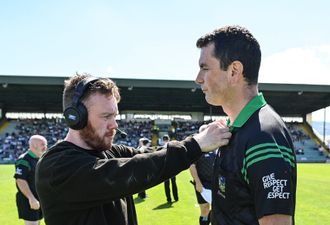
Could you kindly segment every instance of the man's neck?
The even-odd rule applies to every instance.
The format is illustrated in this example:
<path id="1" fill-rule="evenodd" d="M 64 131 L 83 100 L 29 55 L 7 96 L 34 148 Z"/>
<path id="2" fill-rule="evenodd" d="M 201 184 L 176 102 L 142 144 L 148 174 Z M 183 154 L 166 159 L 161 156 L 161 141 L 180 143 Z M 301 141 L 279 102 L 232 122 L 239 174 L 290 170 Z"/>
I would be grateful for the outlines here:
<path id="1" fill-rule="evenodd" d="M 82 140 L 79 134 L 79 131 L 74 130 L 70 129 L 69 130 L 69 131 L 66 136 L 64 140 L 68 142 L 70 142 L 76 145 L 77 146 L 78 146 L 85 149 L 90 149 L 90 147 L 85 143 L 86 142 Z"/>
<path id="2" fill-rule="evenodd" d="M 223 109 L 224 111 L 228 116 L 232 124 L 243 109 L 254 97 L 258 95 L 258 88 L 255 84 L 255 86 L 241 88 L 240 90 L 236 90 L 234 95 L 232 97 L 227 103 L 223 105 Z"/>

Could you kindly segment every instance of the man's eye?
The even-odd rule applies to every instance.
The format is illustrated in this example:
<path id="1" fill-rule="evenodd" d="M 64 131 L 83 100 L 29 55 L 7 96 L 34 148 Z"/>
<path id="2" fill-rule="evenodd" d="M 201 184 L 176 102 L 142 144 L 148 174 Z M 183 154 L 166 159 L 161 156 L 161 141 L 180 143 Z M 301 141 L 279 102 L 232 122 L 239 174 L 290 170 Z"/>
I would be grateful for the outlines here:
<path id="1" fill-rule="evenodd" d="M 104 119 L 108 120 L 109 119 L 113 116 L 109 115 L 106 115 L 108 116 L 104 116 Z"/>

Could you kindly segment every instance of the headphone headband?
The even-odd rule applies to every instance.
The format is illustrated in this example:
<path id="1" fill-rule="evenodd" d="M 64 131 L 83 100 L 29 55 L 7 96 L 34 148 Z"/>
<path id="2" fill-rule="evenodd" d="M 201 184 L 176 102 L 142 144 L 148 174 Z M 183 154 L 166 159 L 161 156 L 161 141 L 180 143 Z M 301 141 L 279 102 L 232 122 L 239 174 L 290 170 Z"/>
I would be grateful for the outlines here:
<path id="1" fill-rule="evenodd" d="M 91 84 L 100 79 L 101 78 L 93 77 L 89 77 L 86 79 L 84 79 L 80 81 L 78 81 L 80 82 L 76 85 L 73 97 L 72 104 L 73 106 L 77 106 L 77 105 L 80 101 L 80 100 L 83 96 L 84 95 L 86 90 L 90 87 Z"/>
<path id="2" fill-rule="evenodd" d="M 77 84 L 75 88 L 71 106 L 70 106 L 65 109 L 63 114 L 66 122 L 68 126 L 72 129 L 78 130 L 82 129 L 87 125 L 88 117 L 88 113 L 87 109 L 84 104 L 80 101 L 83 96 L 85 92 L 90 86 L 92 83 L 100 79 L 101 78 L 93 77 L 89 77 L 82 80 Z"/>

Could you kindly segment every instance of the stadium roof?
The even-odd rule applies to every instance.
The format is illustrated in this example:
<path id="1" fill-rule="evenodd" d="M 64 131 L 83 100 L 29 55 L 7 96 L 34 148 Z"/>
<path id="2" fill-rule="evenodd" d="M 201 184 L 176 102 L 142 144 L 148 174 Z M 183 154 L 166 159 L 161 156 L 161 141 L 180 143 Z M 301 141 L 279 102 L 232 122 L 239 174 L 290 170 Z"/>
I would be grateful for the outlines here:
<path id="1" fill-rule="evenodd" d="M 212 115 L 224 115 L 220 107 L 212 107 L 205 102 L 204 95 L 198 86 L 192 81 L 168 80 L 128 79 L 119 79 L 113 78 L 119 87 L 121 93 L 122 99 L 119 105 L 119 111 L 146 111 L 151 112 L 155 111 L 180 112 L 202 112 L 208 116 L 212 111 Z M 14 76 L 0 75 L 0 108 L 5 112 L 31 112 L 58 113 L 62 111 L 62 94 L 64 81 L 68 77 L 28 76 Z M 279 84 L 261 83 L 258 88 L 264 95 L 268 103 L 282 116 L 304 116 L 307 114 L 330 105 L 330 85 Z"/>

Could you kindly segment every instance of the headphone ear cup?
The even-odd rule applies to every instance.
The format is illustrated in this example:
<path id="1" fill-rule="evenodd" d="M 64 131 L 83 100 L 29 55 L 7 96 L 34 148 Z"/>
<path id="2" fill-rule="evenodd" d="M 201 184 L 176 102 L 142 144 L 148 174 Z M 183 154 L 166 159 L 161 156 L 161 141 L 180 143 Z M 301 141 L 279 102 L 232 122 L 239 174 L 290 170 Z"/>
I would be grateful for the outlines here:
<path id="1" fill-rule="evenodd" d="M 78 103 L 77 107 L 73 106 L 69 107 L 65 110 L 63 114 L 66 122 L 68 126 L 72 129 L 76 130 L 80 130 L 84 128 L 87 124 L 88 116 L 88 112 L 86 108 L 82 103 Z"/>
<path id="2" fill-rule="evenodd" d="M 85 128 L 87 124 L 88 118 L 88 113 L 87 109 L 83 103 L 79 102 L 77 106 L 77 108 L 80 114 L 80 120 L 78 126 L 77 124 L 77 129 L 79 130 Z"/>

